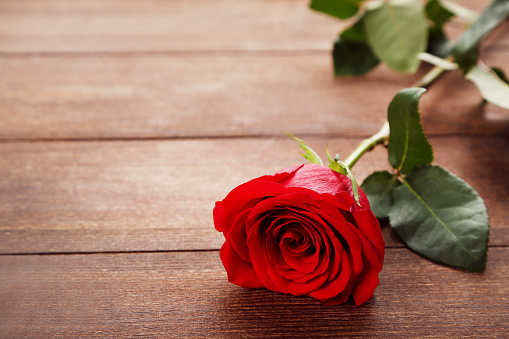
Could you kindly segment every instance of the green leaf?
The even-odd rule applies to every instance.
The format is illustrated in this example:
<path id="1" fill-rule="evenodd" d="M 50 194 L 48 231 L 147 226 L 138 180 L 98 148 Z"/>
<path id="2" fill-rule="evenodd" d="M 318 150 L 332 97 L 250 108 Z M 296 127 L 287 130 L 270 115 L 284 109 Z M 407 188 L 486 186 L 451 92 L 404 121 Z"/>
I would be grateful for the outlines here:
<path id="1" fill-rule="evenodd" d="M 352 26 L 343 31 L 342 33 L 335 42 L 332 54 L 334 66 L 334 71 L 336 76 L 355 75 L 361 75 L 366 73 L 378 65 L 379 61 L 368 44 L 363 24 L 363 16 Z"/>
<path id="2" fill-rule="evenodd" d="M 509 1 L 505 0 L 494 0 L 488 7 L 479 17 L 470 28 L 461 35 L 453 49 L 453 56 L 460 67 L 466 74 L 472 66 L 476 66 L 479 54 L 478 47 L 482 38 L 496 27 L 506 18 L 509 13 Z"/>
<path id="3" fill-rule="evenodd" d="M 365 179 L 361 186 L 369 201 L 372 211 L 378 219 L 387 218 L 392 206 L 392 196 L 391 198 L 393 187 L 399 186 L 400 182 L 396 180 L 396 176 L 386 171 L 378 171 L 373 173 Z"/>
<path id="4" fill-rule="evenodd" d="M 482 199 L 473 188 L 456 176 L 438 166 L 424 166 L 415 168 L 393 192 L 393 204 L 389 214 L 390 223 L 392 227 L 408 247 L 427 258 L 453 266 L 481 272 L 485 269 L 489 231 L 489 223 L 487 211 Z"/>
<path id="5" fill-rule="evenodd" d="M 372 51 L 371 47 L 367 44 L 348 41 L 340 37 L 338 37 L 334 44 L 332 55 L 333 57 L 334 72 L 335 76 L 362 75 L 368 72 L 374 68 L 379 64 L 379 61 Z"/>
<path id="6" fill-rule="evenodd" d="M 327 14 L 340 19 L 346 19 L 351 17 L 357 13 L 359 9 L 360 3 L 365 0 L 311 0 L 309 7 L 314 10 L 320 12 Z"/>
<path id="7" fill-rule="evenodd" d="M 395 0 L 390 2 L 384 2 L 376 1 L 367 3 L 364 24 L 368 40 L 376 56 L 390 67 L 398 71 L 409 73 L 415 72 L 420 64 L 416 54 L 426 51 L 427 33 L 426 21 L 423 8 L 420 0 Z"/>
<path id="8" fill-rule="evenodd" d="M 433 25 L 433 29 L 442 30 L 443 25 L 447 22 L 453 17 L 454 17 L 454 13 L 450 11 L 450 10 L 443 6 L 442 2 L 437 0 L 429 0 L 425 7 L 425 12 L 427 17 L 432 21 Z"/>
<path id="9" fill-rule="evenodd" d="M 430 29 L 428 36 L 428 43 L 426 51 L 429 53 L 438 57 L 444 58 L 451 54 L 451 51 L 453 46 L 451 42 L 447 38 L 442 30 L 434 30 Z"/>
<path id="10" fill-rule="evenodd" d="M 297 141 L 298 141 L 299 145 L 305 152 L 304 154 L 301 154 L 304 158 L 308 160 L 312 163 L 323 165 L 323 162 L 316 152 L 311 148 L 301 139 L 288 132 L 283 132 L 286 134 L 291 137 Z"/>
<path id="11" fill-rule="evenodd" d="M 443 30 L 443 25 L 449 21 L 455 14 L 445 7 L 441 1 L 435 0 L 429 0 L 425 7 L 426 15 L 432 24 L 430 25 L 428 35 L 428 43 L 426 51 L 431 54 L 443 58 L 445 58 L 451 53 L 452 45 L 446 36 Z"/>
<path id="12" fill-rule="evenodd" d="M 500 78 L 495 71 L 481 64 L 473 67 L 466 73 L 465 77 L 474 83 L 485 100 L 505 109 L 509 109 L 509 86 L 505 80 Z"/>
<path id="13" fill-rule="evenodd" d="M 349 41 L 354 42 L 362 43 L 366 43 L 368 42 L 366 34 L 364 27 L 364 16 L 362 16 L 351 26 L 345 29 L 340 35 L 340 37 Z"/>
<path id="14" fill-rule="evenodd" d="M 388 148 L 389 158 L 389 162 L 392 167 L 404 174 L 409 173 L 412 168 L 418 165 L 430 164 L 433 160 L 433 150 L 427 139 L 420 122 L 420 115 L 418 109 L 419 99 L 426 90 L 422 88 L 408 88 L 402 90 L 396 94 L 389 106 L 388 111 L 388 120 L 390 127 L 389 144 Z"/>

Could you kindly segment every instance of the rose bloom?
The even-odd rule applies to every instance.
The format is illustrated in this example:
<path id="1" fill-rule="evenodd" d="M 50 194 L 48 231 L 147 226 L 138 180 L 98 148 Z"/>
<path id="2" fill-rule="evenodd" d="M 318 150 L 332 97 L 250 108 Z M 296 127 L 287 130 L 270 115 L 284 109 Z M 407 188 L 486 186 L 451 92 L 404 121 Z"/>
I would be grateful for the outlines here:
<path id="1" fill-rule="evenodd" d="M 360 206 L 356 203 L 349 178 L 322 165 L 308 164 L 288 168 L 273 175 L 259 177 L 236 187 L 221 201 L 216 202 L 213 214 L 216 229 L 224 234 L 226 240 L 219 253 L 230 282 L 247 289 L 262 288 L 297 296 L 305 295 L 332 305 L 344 303 L 352 296 L 356 305 L 361 305 L 372 297 L 374 290 L 379 283 L 378 274 L 382 270 L 385 246 L 378 221 L 371 211 L 365 194 L 359 188 Z"/>

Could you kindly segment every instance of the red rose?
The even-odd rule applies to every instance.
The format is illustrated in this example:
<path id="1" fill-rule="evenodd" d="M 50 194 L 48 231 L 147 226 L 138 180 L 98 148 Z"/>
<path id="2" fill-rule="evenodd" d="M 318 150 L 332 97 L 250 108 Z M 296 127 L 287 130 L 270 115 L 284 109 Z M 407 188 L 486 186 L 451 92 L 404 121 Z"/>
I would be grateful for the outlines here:
<path id="1" fill-rule="evenodd" d="M 351 294 L 356 304 L 360 305 L 370 299 L 379 282 L 378 275 L 383 265 L 385 246 L 378 221 L 371 211 L 365 194 L 359 189 L 361 207 L 355 202 L 349 178 L 322 165 L 311 164 L 291 167 L 273 175 L 256 178 L 233 189 L 224 200 L 217 202 L 214 209 L 214 221 L 216 229 L 224 234 L 225 242 L 221 249 L 220 256 L 227 273 L 230 282 L 248 289 L 265 287 L 270 290 L 295 295 L 306 295 L 330 304 L 344 304 Z"/>

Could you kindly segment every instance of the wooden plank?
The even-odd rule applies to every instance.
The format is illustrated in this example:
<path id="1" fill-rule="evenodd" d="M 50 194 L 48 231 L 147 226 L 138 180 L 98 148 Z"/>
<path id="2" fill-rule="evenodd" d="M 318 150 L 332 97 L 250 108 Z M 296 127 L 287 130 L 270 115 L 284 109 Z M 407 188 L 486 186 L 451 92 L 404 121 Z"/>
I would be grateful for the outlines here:
<path id="1" fill-rule="evenodd" d="M 66 142 L 0 143 L 0 253 L 86 252 L 218 249 L 223 241 L 222 235 L 213 230 L 212 209 L 216 200 L 220 200 L 234 187 L 255 177 L 273 173 L 283 168 L 303 162 L 297 144 L 289 138 L 283 136 L 276 138 L 202 139 L 164 141 Z M 509 178 L 506 173 L 509 168 L 509 158 L 501 156 L 509 148 L 509 140 L 505 137 L 434 137 L 430 139 L 435 148 L 436 162 L 466 180 L 485 198 L 491 220 L 491 245 L 509 245 L 508 213 L 507 209 Z M 305 138 L 313 148 L 323 154 L 326 143 L 332 152 L 338 151 L 342 159 L 356 147 L 360 138 Z M 385 148 L 379 147 L 362 159 L 354 168 L 360 182 L 372 171 L 388 168 Z M 386 231 L 387 246 L 400 246 L 394 236 Z"/>
<path id="2" fill-rule="evenodd" d="M 387 106 L 397 91 L 410 86 L 429 68 L 424 67 L 419 74 L 411 76 L 398 74 L 382 66 L 363 78 L 332 79 L 329 54 L 325 53 L 315 56 L 303 55 L 297 56 L 273 55 L 257 56 L 203 56 L 141 57 L 65 58 L 0 58 L 0 139 L 133 138 L 216 136 L 279 135 L 282 129 L 298 134 L 370 135 L 377 131 L 385 119 Z M 509 134 L 508 111 L 493 106 L 479 107 L 480 97 L 474 85 L 463 79 L 458 71 L 445 76 L 422 98 L 423 123 L 429 134 Z M 509 71 L 508 52 L 495 52 L 484 55 L 488 65 L 497 65 Z"/>
<path id="3" fill-rule="evenodd" d="M 2 42 L 0 49 L 2 52 L 65 51 L 175 51 L 244 50 L 264 50 L 329 49 L 333 38 L 343 24 L 331 18 L 315 13 L 308 9 L 306 0 L 250 1 L 221 0 L 165 1 L 140 1 L 93 0 L 68 2 L 64 0 L 54 1 L 1 1 L 0 6 L 0 35 Z"/>
<path id="4" fill-rule="evenodd" d="M 246 0 L 241 2 L 233 0 L 158 1 L 112 0 L 90 0 L 84 1 L 46 0 L 0 1 L 0 52 L 53 52 L 58 51 L 73 52 L 96 51 L 162 51 L 289 50 L 329 50 L 335 35 L 350 22 L 336 20 L 308 9 L 306 0 Z M 486 7 L 489 1 L 463 0 L 462 5 L 479 11 Z M 448 33 L 454 40 L 463 31 L 457 25 L 449 28 Z M 502 33 L 492 44 L 509 44 L 509 38 Z"/>
<path id="5" fill-rule="evenodd" d="M 352 303 L 328 307 L 313 299 L 293 297 L 264 290 L 247 291 L 228 282 L 217 252 L 157 253 L 86 255 L 0 256 L 0 332 L 5 338 L 26 337 L 202 337 L 330 337 L 343 336 L 372 337 L 377 336 L 400 337 L 509 337 L 509 284 L 509 248 L 490 248 L 487 269 L 484 274 L 476 274 L 431 263 L 404 249 L 387 250 L 384 268 L 380 275 L 381 284 L 370 301 L 358 308 Z"/>

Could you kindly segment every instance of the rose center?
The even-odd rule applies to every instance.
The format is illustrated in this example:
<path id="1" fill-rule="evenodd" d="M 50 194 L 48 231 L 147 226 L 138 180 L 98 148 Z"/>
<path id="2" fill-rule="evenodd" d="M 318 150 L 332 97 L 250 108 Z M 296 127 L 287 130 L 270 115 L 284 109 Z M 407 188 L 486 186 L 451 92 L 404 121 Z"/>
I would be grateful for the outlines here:
<path id="1" fill-rule="evenodd" d="M 315 248 L 312 246 L 312 242 L 308 234 L 297 228 L 291 227 L 284 232 L 281 238 L 280 245 L 281 245 L 290 251 L 296 253 L 301 253 L 309 249 Z"/>

